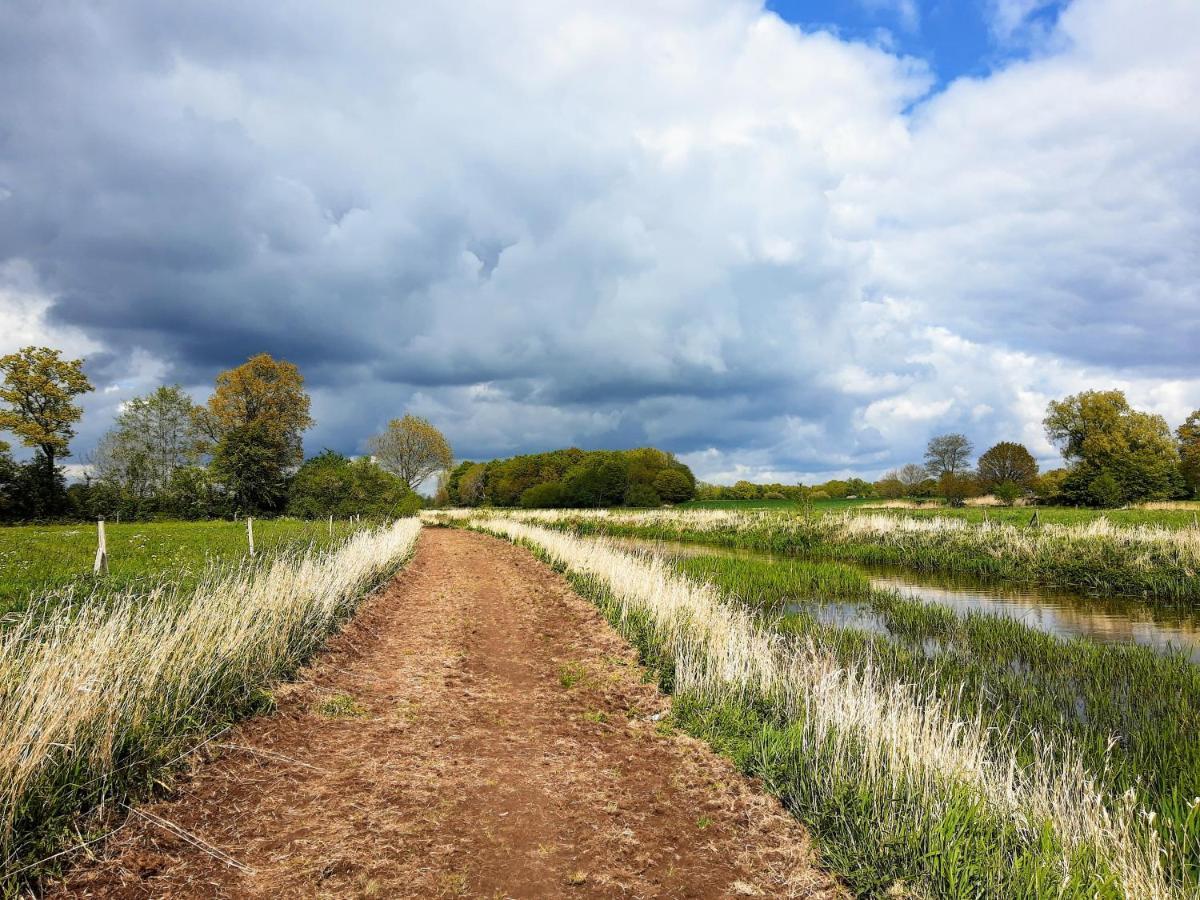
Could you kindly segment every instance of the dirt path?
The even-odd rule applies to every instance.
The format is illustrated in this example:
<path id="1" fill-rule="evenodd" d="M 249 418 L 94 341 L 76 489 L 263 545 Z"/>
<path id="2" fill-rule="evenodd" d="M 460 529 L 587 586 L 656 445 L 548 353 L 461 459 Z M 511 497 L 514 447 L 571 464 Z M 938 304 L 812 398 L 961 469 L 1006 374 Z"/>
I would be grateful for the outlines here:
<path id="1" fill-rule="evenodd" d="M 476 533 L 435 529 L 424 532 L 413 564 L 385 591 L 375 598 L 297 683 L 280 689 L 278 713 L 249 721 L 223 737 L 215 758 L 198 765 L 171 799 L 143 809 L 212 848 L 203 851 L 165 826 L 137 816 L 111 840 L 103 857 L 78 868 L 51 896 L 188 897 L 607 897 L 844 896 L 830 877 L 815 869 L 803 829 L 700 742 L 662 732 L 651 718 L 667 702 L 642 681 L 633 654 L 596 611 L 561 578 L 520 548 Z"/>

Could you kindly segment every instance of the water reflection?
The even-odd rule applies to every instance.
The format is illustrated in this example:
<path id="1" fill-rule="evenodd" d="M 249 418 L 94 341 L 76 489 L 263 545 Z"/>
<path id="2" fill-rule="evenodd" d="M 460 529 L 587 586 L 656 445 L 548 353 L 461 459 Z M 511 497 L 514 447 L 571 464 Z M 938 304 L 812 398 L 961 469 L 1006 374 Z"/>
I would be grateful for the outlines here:
<path id="1" fill-rule="evenodd" d="M 1082 636 L 1101 642 L 1138 644 L 1165 652 L 1172 649 L 1184 651 L 1193 662 L 1200 664 L 1200 620 L 1192 608 L 1123 598 L 1104 598 L 1032 586 L 990 583 L 964 577 L 932 575 L 892 567 L 856 565 L 875 586 L 964 613 L 971 611 L 1012 618 L 1038 630 L 1065 637 Z M 677 542 L 620 539 L 621 545 L 660 555 L 681 557 L 718 556 L 785 561 L 795 559 L 747 550 L 720 548 Z M 853 603 L 830 603 L 817 607 L 805 606 L 805 610 L 823 623 L 855 627 L 875 633 L 887 633 L 882 620 L 869 609 Z"/>

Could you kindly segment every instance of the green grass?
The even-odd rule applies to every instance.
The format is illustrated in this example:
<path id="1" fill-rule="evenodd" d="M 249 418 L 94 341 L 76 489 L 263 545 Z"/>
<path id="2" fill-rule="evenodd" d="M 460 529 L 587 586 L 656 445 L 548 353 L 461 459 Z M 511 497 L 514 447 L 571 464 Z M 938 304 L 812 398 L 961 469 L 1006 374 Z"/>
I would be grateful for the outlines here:
<path id="1" fill-rule="evenodd" d="M 1008 729 L 1022 762 L 1069 745 L 1081 751 L 1085 762 L 1115 796 L 1135 787 L 1155 812 L 1162 834 L 1189 851 L 1174 874 L 1191 884 L 1200 881 L 1200 816 L 1191 804 L 1200 793 L 1200 669 L 1180 654 L 1165 655 L 1134 645 L 1100 644 L 1083 639 L 1063 640 L 1010 619 L 982 614 L 957 615 L 953 611 L 872 588 L 868 579 L 856 570 L 835 564 L 705 556 L 676 560 L 675 567 L 690 578 L 714 585 L 729 601 L 752 608 L 793 640 L 817 639 L 848 666 L 868 656 L 887 680 L 918 684 L 942 697 L 965 720 L 978 716 L 995 727 Z M 822 624 L 812 614 L 822 604 L 848 601 L 870 612 L 887 629 L 884 635 Z M 711 738 L 727 729 L 729 713 L 694 710 L 688 715 Z M 755 735 L 750 742 L 785 740 L 785 734 Z M 736 755 L 754 753 L 739 745 Z"/>
<path id="2" fill-rule="evenodd" d="M 128 590 L 143 591 L 165 581 L 185 592 L 194 586 L 209 567 L 237 566 L 249 558 L 245 523 L 216 520 L 203 522 L 106 523 L 110 574 L 94 578 L 92 572 L 97 540 L 96 524 L 61 526 L 20 526 L 0 528 L 0 618 L 23 612 L 30 602 L 71 590 L 79 592 Z M 339 543 L 363 525 L 335 520 L 331 539 L 328 522 L 291 519 L 255 520 L 254 527 L 257 560 L 269 559 L 282 551 Z"/>
<path id="3" fill-rule="evenodd" d="M 624 521 L 616 514 L 612 519 L 567 517 L 551 525 L 581 535 L 605 535 L 692 543 L 801 557 L 903 567 L 916 572 L 955 574 L 986 580 L 1040 584 L 1097 594 L 1151 598 L 1174 602 L 1200 600 L 1200 566 L 1192 550 L 1180 543 L 1124 541 L 1121 528 L 1108 535 L 1086 535 L 1057 528 L 946 528 L 938 530 L 870 533 L 846 529 L 846 515 L 806 515 L 768 511 L 712 522 L 690 518 L 687 512 L 640 521 Z M 879 520 L 914 518 L 913 511 L 871 511 Z M 1160 517 L 1174 515 L 1176 511 L 1144 511 Z"/>
<path id="4" fill-rule="evenodd" d="M 795 511 L 804 509 L 804 504 L 800 501 L 781 499 L 759 499 L 755 500 L 695 500 L 676 505 L 674 509 L 704 509 L 747 510 L 766 509 Z M 856 499 L 842 499 L 840 500 L 823 500 L 813 501 L 809 506 L 810 510 L 815 513 L 842 511 L 875 501 Z"/>
<path id="5" fill-rule="evenodd" d="M 1198 503 L 1195 509 L 1111 509 L 1105 510 L 1074 507 L 979 507 L 883 510 L 870 511 L 921 518 L 940 517 L 960 519 L 977 524 L 987 520 L 1019 526 L 1027 526 L 1035 510 L 1042 524 L 1085 525 L 1103 518 L 1120 527 L 1141 525 L 1180 528 L 1193 527 L 1200 508 Z"/>
<path id="6" fill-rule="evenodd" d="M 601 580 L 566 570 L 577 591 L 597 604 L 612 624 L 638 649 L 641 660 L 664 691 L 675 694 L 670 724 L 708 743 L 733 759 L 742 770 L 760 779 L 817 837 L 823 864 L 843 877 L 857 896 L 888 898 L 948 897 L 1067 898 L 1074 900 L 1119 900 L 1123 895 L 1104 863 L 1085 850 L 1067 852 L 1048 825 L 1034 841 L 1009 821 L 996 818 L 972 792 L 949 781 L 937 791 L 943 799 L 936 811 L 929 807 L 927 785 L 902 781 L 885 796 L 868 789 L 858 768 L 845 766 L 846 746 L 811 741 L 806 734 L 803 708 L 788 716 L 776 707 L 773 697 L 745 694 L 718 699 L 676 690 L 673 659 L 664 651 L 664 637 L 647 617 L 624 608 Z M 666 720 L 659 727 L 671 731 Z"/>

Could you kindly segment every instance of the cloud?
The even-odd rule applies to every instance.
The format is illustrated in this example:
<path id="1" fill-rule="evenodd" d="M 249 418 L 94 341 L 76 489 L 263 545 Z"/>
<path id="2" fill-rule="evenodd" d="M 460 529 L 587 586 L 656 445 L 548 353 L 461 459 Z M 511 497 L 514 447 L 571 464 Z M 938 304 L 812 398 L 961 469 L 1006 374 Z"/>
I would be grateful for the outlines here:
<path id="1" fill-rule="evenodd" d="M 0 264 L 13 284 L 0 302 L 3 349 L 34 339 L 84 349 L 97 384 L 77 442 L 82 451 L 108 426 L 113 405 L 157 380 L 179 381 L 200 397 L 217 371 L 262 350 L 299 362 L 312 388 L 317 425 L 306 444 L 355 452 L 386 420 L 412 408 L 443 425 L 461 455 L 475 458 L 573 443 L 610 447 L 651 441 L 686 454 L 703 474 L 874 472 L 917 457 L 930 431 L 961 427 L 983 443 L 1017 435 L 1045 454 L 1038 423 L 1046 399 L 1077 386 L 1127 384 L 1135 401 L 1180 413 L 1199 404 L 1193 351 L 1200 337 L 1200 125 L 1195 121 L 1200 65 L 1190 45 L 1200 14 L 1191 0 L 1156 0 L 1132 10 L 1117 0 L 1077 0 L 1052 23 L 1041 51 L 984 79 L 962 80 L 927 98 L 933 79 L 920 61 L 788 25 L 750 0 L 674 0 L 663 4 L 464 1 L 449 11 L 415 3 L 378 8 L 301 1 L 288 9 L 221 2 L 4 5 L 0 13 L 0 237 Z M 1033 5 L 997 3 L 995 22 L 1029 22 Z"/>
<path id="2" fill-rule="evenodd" d="M 912 33 L 919 31 L 921 21 L 920 10 L 915 0 L 858 0 L 861 6 L 873 13 L 887 13 L 895 17 L 904 31 Z"/>

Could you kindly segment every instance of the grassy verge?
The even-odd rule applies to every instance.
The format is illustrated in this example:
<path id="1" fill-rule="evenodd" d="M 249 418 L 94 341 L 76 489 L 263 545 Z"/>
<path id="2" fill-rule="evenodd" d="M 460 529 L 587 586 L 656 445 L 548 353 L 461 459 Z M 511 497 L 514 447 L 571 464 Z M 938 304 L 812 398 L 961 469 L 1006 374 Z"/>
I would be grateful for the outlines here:
<path id="1" fill-rule="evenodd" d="M 996 522 L 974 525 L 960 519 L 859 513 L 810 517 L 772 513 L 691 512 L 582 514 L 576 511 L 548 512 L 530 520 L 584 535 L 608 535 L 691 542 L 781 554 L 900 566 L 919 572 L 942 572 L 986 579 L 1041 584 L 1083 591 L 1177 601 L 1200 601 L 1200 529 L 1139 526 L 1118 528 L 1102 520 L 1086 525 L 1047 525 L 1030 529 Z"/>
<path id="2" fill-rule="evenodd" d="M 411 551 L 421 526 L 416 520 L 403 520 L 390 527 L 357 533 L 336 546 L 279 554 L 267 565 L 214 574 L 185 597 L 161 593 L 107 595 L 105 603 L 60 609 L 43 617 L 26 617 L 0 638 L 0 874 L 0 893 L 12 892 L 39 871 L 35 864 L 68 842 L 85 812 L 142 793 L 163 767 L 235 718 L 261 708 L 271 684 L 293 672 L 353 610 L 364 594 L 392 574 Z"/>
<path id="3" fill-rule="evenodd" d="M 674 561 L 676 570 L 696 581 L 713 585 L 725 599 L 758 613 L 761 621 L 800 642 L 819 641 L 844 667 L 868 656 L 883 679 L 924 686 L 959 717 L 1007 730 L 1014 755 L 1022 767 L 1033 764 L 1039 756 L 1058 755 L 1068 746 L 1113 796 L 1135 789 L 1152 812 L 1164 841 L 1181 849 L 1174 862 L 1180 880 L 1200 883 L 1200 817 L 1194 814 L 1194 799 L 1200 795 L 1200 669 L 1181 654 L 1165 655 L 1144 647 L 1060 639 L 1013 620 L 978 613 L 962 614 L 874 588 L 862 573 L 838 564 L 717 557 L 698 557 Z M 883 634 L 821 623 L 821 607 L 844 602 L 870 615 Z"/>
<path id="4" fill-rule="evenodd" d="M 760 776 L 814 830 L 830 863 L 862 894 L 879 896 L 996 897 L 1194 897 L 1197 884 L 1187 876 L 1187 849 L 1164 839 L 1137 789 L 1115 796 L 1067 739 L 1051 751 L 1049 736 L 998 716 L 969 715 L 928 684 L 895 678 L 876 655 L 874 642 L 860 640 L 856 655 L 841 651 L 817 631 L 788 637 L 767 626 L 761 614 L 725 600 L 717 590 L 672 571 L 667 564 L 508 519 L 494 519 L 479 524 L 510 539 L 528 542 L 570 576 L 640 651 L 665 688 L 676 693 L 676 723 L 732 754 L 746 770 Z M 1020 744 L 1046 752 L 1017 753 Z"/>
<path id="5" fill-rule="evenodd" d="M 212 575 L 215 568 L 243 565 L 247 560 L 248 546 L 245 522 L 215 521 L 106 524 L 110 572 L 96 579 L 92 574 L 97 537 L 96 525 L 0 527 L 0 617 L 21 613 L 31 604 L 42 606 L 68 595 L 87 595 L 97 590 L 121 592 L 147 592 L 166 580 L 187 592 Z M 255 524 L 256 562 L 261 566 L 280 554 L 337 545 L 363 526 L 343 521 L 333 522 L 332 534 L 327 522 L 311 522 L 295 519 L 256 520 Z"/>

